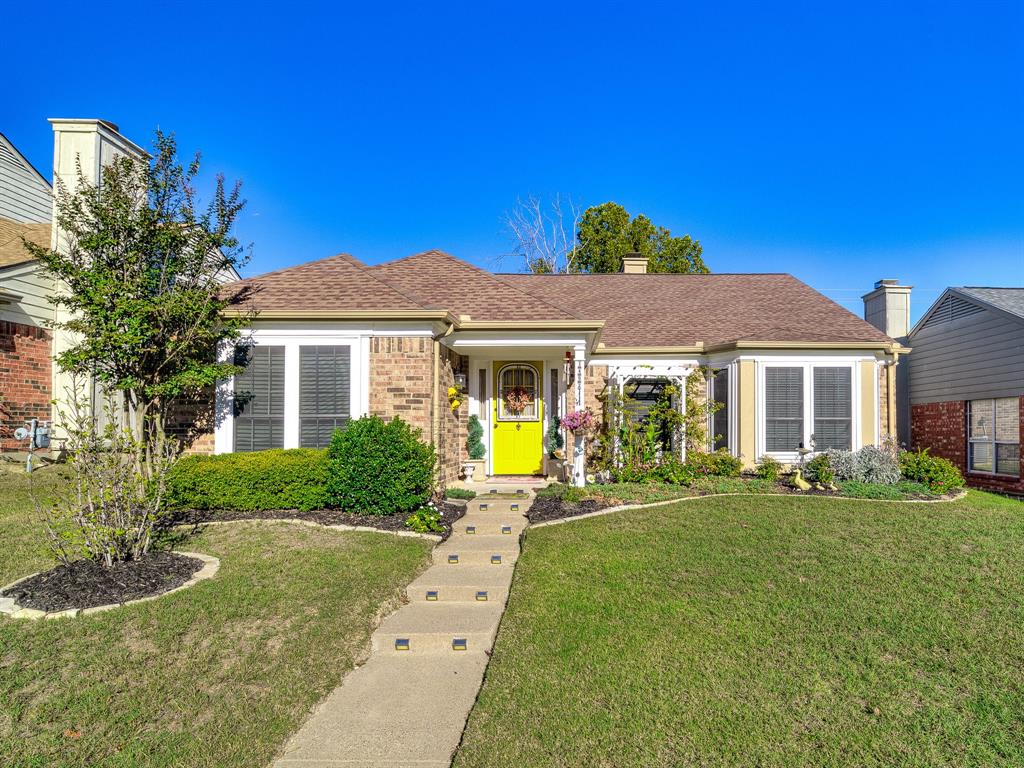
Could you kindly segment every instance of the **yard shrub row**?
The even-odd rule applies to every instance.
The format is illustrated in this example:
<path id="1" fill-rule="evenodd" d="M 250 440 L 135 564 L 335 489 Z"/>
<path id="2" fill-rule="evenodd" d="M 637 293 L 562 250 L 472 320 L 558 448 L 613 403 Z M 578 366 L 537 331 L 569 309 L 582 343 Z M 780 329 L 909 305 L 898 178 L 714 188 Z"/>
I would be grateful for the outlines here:
<path id="1" fill-rule="evenodd" d="M 211 456 L 188 456 L 177 462 L 168 479 L 168 502 L 173 508 L 203 510 L 260 510 L 297 509 L 301 511 L 332 507 L 356 514 L 411 514 L 429 501 L 434 492 L 435 456 L 433 446 L 422 441 L 420 432 L 398 418 L 388 422 L 374 415 L 350 422 L 347 429 L 336 431 L 328 449 L 282 449 Z"/>
<path id="2" fill-rule="evenodd" d="M 202 510 L 256 510 L 297 509 L 305 511 L 328 506 L 327 481 L 330 472 L 327 451 L 315 449 L 275 449 L 264 451 L 206 456 L 187 456 L 179 460 L 170 472 L 167 490 L 168 503 L 172 508 Z"/>

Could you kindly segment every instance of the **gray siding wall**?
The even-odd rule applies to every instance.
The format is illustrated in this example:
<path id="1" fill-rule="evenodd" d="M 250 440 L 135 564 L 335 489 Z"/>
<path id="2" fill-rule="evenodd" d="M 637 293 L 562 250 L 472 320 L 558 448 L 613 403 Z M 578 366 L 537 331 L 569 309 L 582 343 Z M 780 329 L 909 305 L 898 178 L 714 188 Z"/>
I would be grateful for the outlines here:
<path id="1" fill-rule="evenodd" d="M 908 356 L 911 404 L 1010 396 L 1024 394 L 1024 322 L 991 310 L 986 309 L 979 313 L 922 328 L 908 340 L 913 352 Z"/>
<path id="2" fill-rule="evenodd" d="M 0 135 L 0 217 L 19 222 L 47 222 L 51 220 L 52 208 L 50 188 L 32 168 L 28 166 L 13 147 L 4 137 Z"/>

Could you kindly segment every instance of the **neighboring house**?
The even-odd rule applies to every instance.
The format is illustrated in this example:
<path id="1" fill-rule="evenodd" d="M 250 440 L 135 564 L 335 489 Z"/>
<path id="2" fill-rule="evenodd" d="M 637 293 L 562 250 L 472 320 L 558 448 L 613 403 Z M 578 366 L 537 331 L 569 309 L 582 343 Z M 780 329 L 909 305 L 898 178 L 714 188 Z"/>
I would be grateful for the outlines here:
<path id="1" fill-rule="evenodd" d="M 909 356 L 910 386 L 911 442 L 914 447 L 923 447 L 952 461 L 964 471 L 969 485 L 999 491 L 1024 494 L 1024 469 L 1019 448 L 1024 430 L 1024 288 L 948 287 L 909 333 L 909 344 L 914 350 Z"/>
<path id="2" fill-rule="evenodd" d="M 44 246 L 50 246 L 52 202 L 50 185 L 5 136 L 0 133 L 0 449 L 14 447 L 11 432 L 30 418 L 49 420 L 52 387 L 51 352 L 52 337 L 44 322 L 52 316 L 52 307 L 46 303 L 47 288 L 24 245 L 22 238 Z"/>
<path id="3" fill-rule="evenodd" d="M 52 281 L 24 247 L 22 237 L 43 246 L 53 247 L 60 241 L 52 227 L 53 197 L 50 184 L 13 146 L 6 138 L 0 135 L 0 449 L 24 448 L 26 444 L 13 442 L 11 432 L 31 418 L 56 422 L 57 413 L 51 402 L 65 396 L 71 382 L 52 363 L 52 357 L 67 345 L 67 338 L 50 330 L 59 310 L 48 301 L 56 289 Z M 102 120 L 50 119 L 54 135 L 54 158 L 53 177 L 72 187 L 77 179 L 76 164 L 80 163 L 87 179 L 98 184 L 102 167 L 121 153 L 145 157 L 145 151 L 121 135 L 113 124 Z"/>
<path id="4" fill-rule="evenodd" d="M 32 418 L 55 423 L 58 442 L 61 435 L 59 413 L 63 405 L 53 406 L 54 399 L 66 406 L 72 380 L 56 368 L 51 359 L 69 344 L 68 337 L 51 330 L 60 310 L 49 301 L 56 289 L 52 281 L 24 247 L 22 237 L 45 247 L 60 247 L 60 236 L 52 227 L 54 202 L 50 184 L 1 133 L 0 138 L 0 450 L 26 447 L 11 438 L 12 431 Z M 79 165 L 89 183 L 99 185 L 103 167 L 119 156 L 147 157 L 146 151 L 120 134 L 114 123 L 95 119 L 50 119 L 54 138 L 53 178 L 72 190 L 76 184 Z M 101 390 L 92 382 L 85 394 L 102 420 Z M 217 276 L 223 283 L 239 279 L 233 268 Z"/>
<path id="5" fill-rule="evenodd" d="M 528 475 L 544 472 L 544 433 L 565 412 L 587 406 L 600 414 L 602 395 L 613 386 L 644 398 L 668 382 L 680 383 L 706 366 L 715 372 L 700 387 L 723 406 L 711 425 L 717 444 L 751 465 L 764 454 L 794 463 L 801 447 L 857 449 L 895 433 L 894 364 L 904 349 L 899 343 L 788 274 L 647 275 L 643 258 L 628 258 L 623 274 L 579 275 L 493 274 L 435 250 L 372 267 L 344 254 L 251 278 L 238 284 L 253 289 L 252 307 L 260 312 L 252 327 L 253 348 L 248 369 L 218 392 L 220 419 L 211 448 L 219 453 L 278 447 L 324 446 L 334 428 L 365 413 L 403 417 L 437 445 L 445 481 L 456 480 L 465 457 L 465 427 L 471 413 L 483 422 L 487 475 Z M 456 410 L 449 406 L 448 388 L 464 381 L 468 395 Z M 507 407 L 508 393 L 525 394 L 530 404 L 516 414 Z M 572 480 L 584 481 L 583 453 L 575 451 Z M 249 402 L 232 408 L 234 390 L 246 392 Z"/>

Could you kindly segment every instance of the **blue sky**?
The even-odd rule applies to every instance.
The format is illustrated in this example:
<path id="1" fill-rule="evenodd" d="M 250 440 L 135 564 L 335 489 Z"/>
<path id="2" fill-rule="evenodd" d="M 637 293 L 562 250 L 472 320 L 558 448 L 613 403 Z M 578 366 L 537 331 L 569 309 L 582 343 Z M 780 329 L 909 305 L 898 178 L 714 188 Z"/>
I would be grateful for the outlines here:
<path id="1" fill-rule="evenodd" d="M 913 283 L 916 317 L 946 284 L 1024 285 L 1024 3 L 818 4 L 705 3 L 457 4 L 286 3 L 264 12 L 247 3 L 48 4 L 8 6 L 9 33 L 0 52 L 8 92 L 0 105 L 0 128 L 47 176 L 53 153 L 47 117 L 101 117 L 116 122 L 127 137 L 147 145 L 155 127 L 176 132 L 182 150 L 202 150 L 207 171 L 243 179 L 249 203 L 238 232 L 254 248 L 249 274 L 347 251 L 372 264 L 436 246 L 491 269 L 509 248 L 501 217 L 522 195 L 568 195 L 583 206 L 613 200 L 703 244 L 705 260 L 714 272 L 789 271 L 859 313 L 861 295 L 881 276 Z"/>

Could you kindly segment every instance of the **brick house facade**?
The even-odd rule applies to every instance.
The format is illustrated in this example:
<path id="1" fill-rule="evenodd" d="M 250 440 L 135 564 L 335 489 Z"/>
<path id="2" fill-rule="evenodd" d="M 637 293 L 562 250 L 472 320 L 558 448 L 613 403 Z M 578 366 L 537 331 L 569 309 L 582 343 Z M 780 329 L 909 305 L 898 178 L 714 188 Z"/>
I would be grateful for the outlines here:
<path id="1" fill-rule="evenodd" d="M 1018 495 L 1024 494 L 1024 455 L 1020 460 L 1018 477 L 1011 477 L 971 471 L 968 465 L 967 401 L 959 400 L 912 405 L 912 418 L 913 448 L 927 448 L 931 454 L 948 459 L 960 469 L 969 485 L 981 489 Z M 1018 434 L 1024 436 L 1024 394 L 1018 398 Z"/>
<path id="2" fill-rule="evenodd" d="M 13 440 L 13 429 L 33 418 L 48 421 L 51 417 L 52 384 L 51 349 L 52 337 L 50 331 L 39 327 L 4 321 L 0 322 L 0 410 L 0 449 L 9 450 L 25 449 L 25 444 Z"/>

